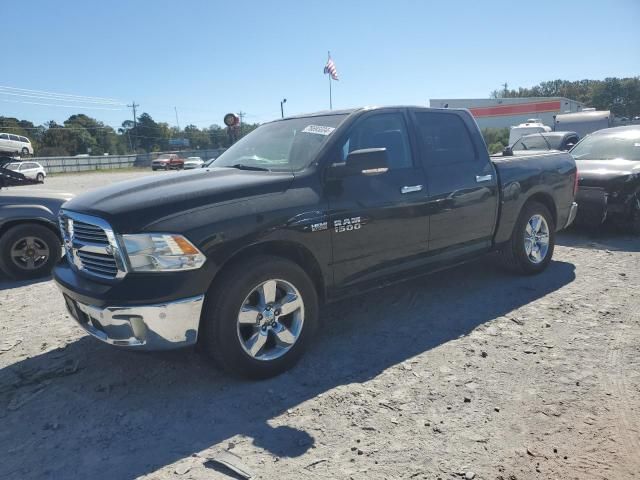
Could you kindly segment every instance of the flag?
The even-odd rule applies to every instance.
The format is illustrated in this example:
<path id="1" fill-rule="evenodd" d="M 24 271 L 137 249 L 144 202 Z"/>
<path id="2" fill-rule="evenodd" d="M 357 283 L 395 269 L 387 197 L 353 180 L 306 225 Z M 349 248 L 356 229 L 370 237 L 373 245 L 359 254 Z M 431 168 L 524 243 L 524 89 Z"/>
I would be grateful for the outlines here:
<path id="1" fill-rule="evenodd" d="M 336 81 L 339 80 L 337 69 L 331 57 L 329 56 L 326 64 L 324 68 L 324 74 L 330 74 L 331 78 Z"/>

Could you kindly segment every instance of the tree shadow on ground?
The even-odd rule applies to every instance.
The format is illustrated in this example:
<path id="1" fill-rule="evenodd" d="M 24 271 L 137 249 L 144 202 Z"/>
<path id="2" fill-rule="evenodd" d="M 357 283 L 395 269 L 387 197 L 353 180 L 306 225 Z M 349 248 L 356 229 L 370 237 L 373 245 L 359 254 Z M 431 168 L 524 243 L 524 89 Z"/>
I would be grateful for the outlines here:
<path id="1" fill-rule="evenodd" d="M 319 337 L 296 368 L 278 377 L 260 382 L 240 381 L 216 371 L 204 358 L 189 351 L 160 354 L 141 354 L 119 350 L 84 336 L 66 347 L 23 360 L 0 370 L 0 478 L 132 478 L 147 474 L 199 451 L 216 446 L 238 434 L 251 438 L 254 444 L 279 457 L 300 457 L 317 442 L 309 432 L 287 425 L 282 413 L 339 385 L 366 382 L 391 367 L 460 336 L 519 307 L 558 290 L 574 280 L 574 265 L 553 261 L 545 272 L 535 277 L 513 277 L 493 269 L 490 258 L 340 302 L 323 309 L 324 322 Z M 73 451 L 74 460 L 70 464 L 68 454 Z M 277 417 L 278 427 L 270 426 Z"/>

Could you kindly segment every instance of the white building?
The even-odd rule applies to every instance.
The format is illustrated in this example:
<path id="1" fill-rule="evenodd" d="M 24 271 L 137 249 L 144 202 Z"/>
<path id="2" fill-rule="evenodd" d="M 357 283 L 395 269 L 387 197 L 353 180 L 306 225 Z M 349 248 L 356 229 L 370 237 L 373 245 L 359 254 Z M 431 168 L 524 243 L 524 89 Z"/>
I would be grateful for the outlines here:
<path id="1" fill-rule="evenodd" d="M 522 98 L 471 99 L 430 99 L 430 108 L 468 108 L 475 118 L 480 128 L 506 128 L 523 123 L 532 118 L 540 119 L 541 123 L 553 127 L 555 123 L 555 116 L 562 113 L 580 112 L 585 107 L 582 103 L 563 97 L 524 97 Z"/>

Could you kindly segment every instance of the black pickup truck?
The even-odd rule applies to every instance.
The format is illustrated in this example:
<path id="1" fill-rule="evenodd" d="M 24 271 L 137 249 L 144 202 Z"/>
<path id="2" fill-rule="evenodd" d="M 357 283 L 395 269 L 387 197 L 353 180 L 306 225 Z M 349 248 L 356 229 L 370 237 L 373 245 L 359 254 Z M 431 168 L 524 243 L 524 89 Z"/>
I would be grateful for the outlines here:
<path id="1" fill-rule="evenodd" d="M 86 331 L 107 343 L 134 349 L 158 350 L 200 344 L 224 368 L 249 377 L 268 377 L 290 368 L 305 350 L 319 325 L 319 305 L 343 296 L 446 267 L 496 250 L 509 266 L 526 275 L 541 272 L 551 260 L 556 232 L 571 223 L 575 215 L 576 163 L 567 152 L 491 160 L 478 127 L 467 110 L 387 107 L 316 113 L 266 123 L 236 143 L 207 168 L 160 177 L 150 177 L 121 183 L 84 194 L 65 204 L 59 218 L 67 255 L 56 267 L 53 275 L 64 296 L 68 309 Z"/>

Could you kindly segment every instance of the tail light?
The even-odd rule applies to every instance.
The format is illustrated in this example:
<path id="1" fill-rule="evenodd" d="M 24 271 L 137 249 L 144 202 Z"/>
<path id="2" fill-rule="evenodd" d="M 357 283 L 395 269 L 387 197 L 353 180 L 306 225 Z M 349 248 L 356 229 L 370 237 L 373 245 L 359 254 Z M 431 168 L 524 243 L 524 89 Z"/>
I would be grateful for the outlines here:
<path id="1" fill-rule="evenodd" d="M 578 190 L 579 182 L 579 173 L 577 169 L 576 168 L 575 176 L 573 193 L 575 198 L 576 195 Z"/>

